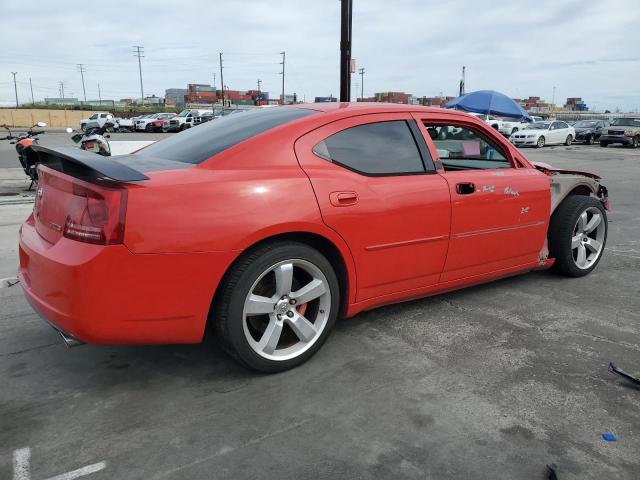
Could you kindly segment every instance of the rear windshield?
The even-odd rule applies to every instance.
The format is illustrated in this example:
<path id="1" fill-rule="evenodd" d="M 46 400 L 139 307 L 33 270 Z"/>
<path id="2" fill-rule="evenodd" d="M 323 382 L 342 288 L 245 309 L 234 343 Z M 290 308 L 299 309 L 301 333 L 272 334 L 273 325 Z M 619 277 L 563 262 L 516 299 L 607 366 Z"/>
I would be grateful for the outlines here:
<path id="1" fill-rule="evenodd" d="M 160 158 L 186 163 L 197 164 L 249 138 L 273 128 L 303 117 L 317 113 L 315 110 L 307 109 L 286 107 L 288 108 L 266 108 L 249 111 L 241 115 L 229 115 L 202 124 L 146 147 L 136 155 Z"/>

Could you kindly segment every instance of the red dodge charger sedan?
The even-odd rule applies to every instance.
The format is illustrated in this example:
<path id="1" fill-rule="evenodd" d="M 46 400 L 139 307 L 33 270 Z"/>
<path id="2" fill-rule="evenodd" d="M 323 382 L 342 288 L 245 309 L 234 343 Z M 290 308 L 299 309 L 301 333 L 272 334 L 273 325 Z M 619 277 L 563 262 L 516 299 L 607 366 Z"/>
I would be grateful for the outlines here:
<path id="1" fill-rule="evenodd" d="M 212 328 L 230 354 L 247 366 L 265 372 L 281 371 L 303 363 L 322 346 L 338 316 L 346 317 L 377 306 L 439 293 L 503 277 L 552 266 L 565 275 L 582 276 L 593 270 L 602 256 L 607 234 L 607 192 L 596 175 L 532 164 L 497 132 L 467 113 L 405 105 L 340 103 L 303 105 L 263 109 L 218 119 L 163 140 L 133 154 L 108 158 L 74 148 L 33 147 L 39 154 L 39 183 L 33 213 L 21 227 L 19 277 L 26 296 L 33 308 L 57 330 L 69 345 L 84 343 L 105 344 L 200 343 L 207 328 Z"/>

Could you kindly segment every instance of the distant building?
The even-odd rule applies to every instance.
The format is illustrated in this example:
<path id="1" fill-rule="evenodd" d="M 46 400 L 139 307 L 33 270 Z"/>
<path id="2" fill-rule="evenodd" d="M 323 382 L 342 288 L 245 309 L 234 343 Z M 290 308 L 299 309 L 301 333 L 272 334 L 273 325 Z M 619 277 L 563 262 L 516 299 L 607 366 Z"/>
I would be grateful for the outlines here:
<path id="1" fill-rule="evenodd" d="M 188 93 L 188 89 L 176 88 L 170 88 L 165 90 L 165 95 L 166 103 L 170 103 L 177 106 L 182 106 L 186 103 L 185 98 Z"/>
<path id="2" fill-rule="evenodd" d="M 456 97 L 447 96 L 429 97 L 424 96 L 417 99 L 417 103 L 425 106 L 438 107 L 442 107 L 449 101 Z"/>
<path id="3" fill-rule="evenodd" d="M 315 97 L 314 102 L 315 103 L 320 103 L 337 102 L 337 98 L 332 95 L 331 95 L 327 97 Z"/>
<path id="4" fill-rule="evenodd" d="M 563 109 L 570 111 L 574 111 L 585 112 L 589 110 L 588 106 L 586 104 L 581 97 L 568 97 Z"/>
<path id="5" fill-rule="evenodd" d="M 46 98 L 44 99 L 46 104 L 57 105 L 76 105 L 80 103 L 78 99 L 79 98 L 74 98 L 69 97 L 65 98 Z"/>

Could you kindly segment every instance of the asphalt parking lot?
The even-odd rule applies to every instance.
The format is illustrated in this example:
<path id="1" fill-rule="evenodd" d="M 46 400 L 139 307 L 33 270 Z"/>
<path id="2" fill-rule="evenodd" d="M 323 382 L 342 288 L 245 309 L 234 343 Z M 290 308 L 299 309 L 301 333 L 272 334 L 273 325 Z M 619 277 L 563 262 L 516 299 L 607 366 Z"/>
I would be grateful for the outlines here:
<path id="1" fill-rule="evenodd" d="M 246 371 L 218 350 L 214 342 L 190 346 L 137 346 L 65 348 L 54 331 L 35 315 L 24 299 L 19 285 L 0 288 L 0 478 L 27 480 L 78 478 L 62 475 L 70 472 L 91 479 L 317 478 L 372 479 L 543 479 L 545 464 L 556 463 L 559 479 L 640 479 L 640 391 L 624 385 L 606 369 L 609 362 L 640 376 L 640 150 L 579 146 L 524 150 L 526 157 L 559 167 L 596 172 L 609 190 L 612 207 L 607 247 L 598 268 L 586 278 L 568 279 L 546 272 L 536 272 L 448 294 L 373 310 L 339 322 L 325 346 L 309 362 L 290 372 L 269 376 Z M 30 205 L 0 205 L 0 278 L 15 275 L 17 230 Z M 0 168 L 14 165 L 14 151 L 0 150 Z M 608 443 L 600 437 L 605 431 L 614 433 L 618 441 Z M 46 141 L 64 141 L 63 134 L 51 134 Z"/>

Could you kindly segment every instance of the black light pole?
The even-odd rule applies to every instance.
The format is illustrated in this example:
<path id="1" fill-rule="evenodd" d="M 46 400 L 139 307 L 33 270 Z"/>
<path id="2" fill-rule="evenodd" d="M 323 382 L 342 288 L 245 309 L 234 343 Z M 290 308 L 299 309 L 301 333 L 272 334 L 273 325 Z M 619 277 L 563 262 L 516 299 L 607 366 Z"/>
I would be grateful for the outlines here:
<path id="1" fill-rule="evenodd" d="M 352 0 L 341 0 L 341 33 L 340 48 L 341 52 L 340 67 L 340 102 L 349 102 L 351 97 L 350 93 L 351 85 L 351 53 L 352 31 Z"/>

